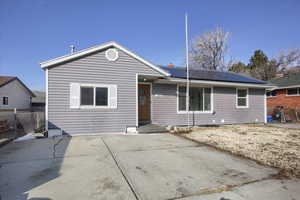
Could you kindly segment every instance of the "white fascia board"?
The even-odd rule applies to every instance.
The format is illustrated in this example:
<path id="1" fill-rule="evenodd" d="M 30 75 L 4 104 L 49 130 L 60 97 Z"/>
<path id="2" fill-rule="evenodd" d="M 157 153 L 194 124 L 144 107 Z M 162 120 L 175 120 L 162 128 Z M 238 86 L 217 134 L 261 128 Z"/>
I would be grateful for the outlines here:
<path id="1" fill-rule="evenodd" d="M 273 88 L 273 90 L 278 89 L 286 89 L 295 88 L 299 88 L 300 86 L 300 85 L 292 85 L 292 86 L 278 87 Z"/>
<path id="2" fill-rule="evenodd" d="M 103 44 L 88 48 L 74 53 L 59 57 L 43 62 L 40 63 L 42 69 L 64 62 L 83 56 L 89 54 L 106 48 L 111 47 L 111 46 L 119 49 L 123 51 L 134 58 L 147 65 L 150 67 L 166 76 L 170 76 L 170 74 L 160 68 L 149 62 L 144 59 L 136 54 L 123 47 L 115 42 L 110 42 Z"/>
<path id="3" fill-rule="evenodd" d="M 162 70 L 162 69 L 147 61 L 143 58 L 132 52 L 127 49 L 116 43 L 113 44 L 115 45 L 112 45 L 119 49 L 123 51 L 129 55 L 133 57 L 143 63 L 149 66 L 159 72 L 166 76 L 170 76 L 170 74 L 164 70 Z"/>
<path id="4" fill-rule="evenodd" d="M 220 86 L 222 87 L 227 86 L 240 87 L 257 88 L 273 88 L 274 86 L 260 84 L 242 83 L 228 82 L 220 81 L 216 81 L 198 80 L 190 80 L 190 83 L 207 85 Z M 186 79 L 173 78 L 169 78 L 167 79 L 160 79 L 155 82 L 159 83 L 186 83 Z"/>

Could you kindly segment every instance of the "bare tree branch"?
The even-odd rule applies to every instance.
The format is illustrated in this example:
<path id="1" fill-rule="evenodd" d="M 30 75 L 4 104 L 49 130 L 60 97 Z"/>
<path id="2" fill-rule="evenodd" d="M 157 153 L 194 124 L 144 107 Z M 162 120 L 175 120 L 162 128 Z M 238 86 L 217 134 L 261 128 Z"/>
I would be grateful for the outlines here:
<path id="1" fill-rule="evenodd" d="M 225 32 L 220 28 L 216 28 L 215 30 L 206 33 L 197 38 L 192 42 L 192 46 L 190 51 L 191 67 L 194 68 L 210 70 L 216 70 L 223 71 L 227 69 L 228 65 L 225 61 L 225 56 L 227 52 L 228 49 L 227 42 L 229 36 L 229 32 Z"/>
<path id="2" fill-rule="evenodd" d="M 285 50 L 280 52 L 277 58 L 275 58 L 276 62 L 276 64 L 279 70 L 286 69 L 291 66 L 294 66 L 300 64 L 300 49 L 293 49 L 291 50 Z"/>

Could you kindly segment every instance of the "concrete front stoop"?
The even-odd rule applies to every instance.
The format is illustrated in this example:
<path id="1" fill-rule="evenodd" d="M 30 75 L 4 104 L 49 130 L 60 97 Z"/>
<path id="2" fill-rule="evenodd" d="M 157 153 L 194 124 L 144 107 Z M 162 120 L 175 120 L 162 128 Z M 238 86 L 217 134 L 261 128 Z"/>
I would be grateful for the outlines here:
<path id="1" fill-rule="evenodd" d="M 169 132 L 165 126 L 162 126 L 154 124 L 146 124 L 148 125 L 139 126 L 137 129 L 137 133 L 143 134 L 154 133 L 165 133 Z"/>

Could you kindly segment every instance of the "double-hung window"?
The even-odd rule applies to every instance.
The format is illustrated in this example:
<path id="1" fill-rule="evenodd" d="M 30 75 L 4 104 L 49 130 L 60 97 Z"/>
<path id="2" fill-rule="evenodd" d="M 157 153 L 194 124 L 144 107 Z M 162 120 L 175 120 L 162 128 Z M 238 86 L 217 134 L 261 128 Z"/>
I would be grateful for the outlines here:
<path id="1" fill-rule="evenodd" d="M 212 94 L 212 90 L 211 88 L 197 87 L 190 87 L 189 94 L 190 98 L 189 99 L 189 111 L 202 112 L 211 112 L 212 110 L 212 100 L 211 96 Z M 187 111 L 186 104 L 186 87 L 184 86 L 178 86 L 178 111 L 181 112 L 185 112 Z"/>
<path id="2" fill-rule="evenodd" d="M 236 104 L 237 108 L 247 108 L 248 106 L 248 89 L 243 89 L 237 88 L 236 91 Z"/>

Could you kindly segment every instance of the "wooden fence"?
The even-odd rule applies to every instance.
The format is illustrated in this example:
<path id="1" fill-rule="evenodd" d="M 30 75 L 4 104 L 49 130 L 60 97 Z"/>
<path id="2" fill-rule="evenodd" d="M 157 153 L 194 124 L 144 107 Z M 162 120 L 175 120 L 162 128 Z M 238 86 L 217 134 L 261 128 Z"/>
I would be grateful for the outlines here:
<path id="1" fill-rule="evenodd" d="M 29 133 L 33 132 L 40 131 L 44 128 L 45 124 L 45 114 L 44 112 L 40 112 L 20 111 L 15 111 L 17 112 L 12 111 L 8 111 L 6 112 L 0 112 L 0 119 L 1 123 L 6 123 L 7 127 L 11 130 L 24 131 L 25 133 Z"/>

